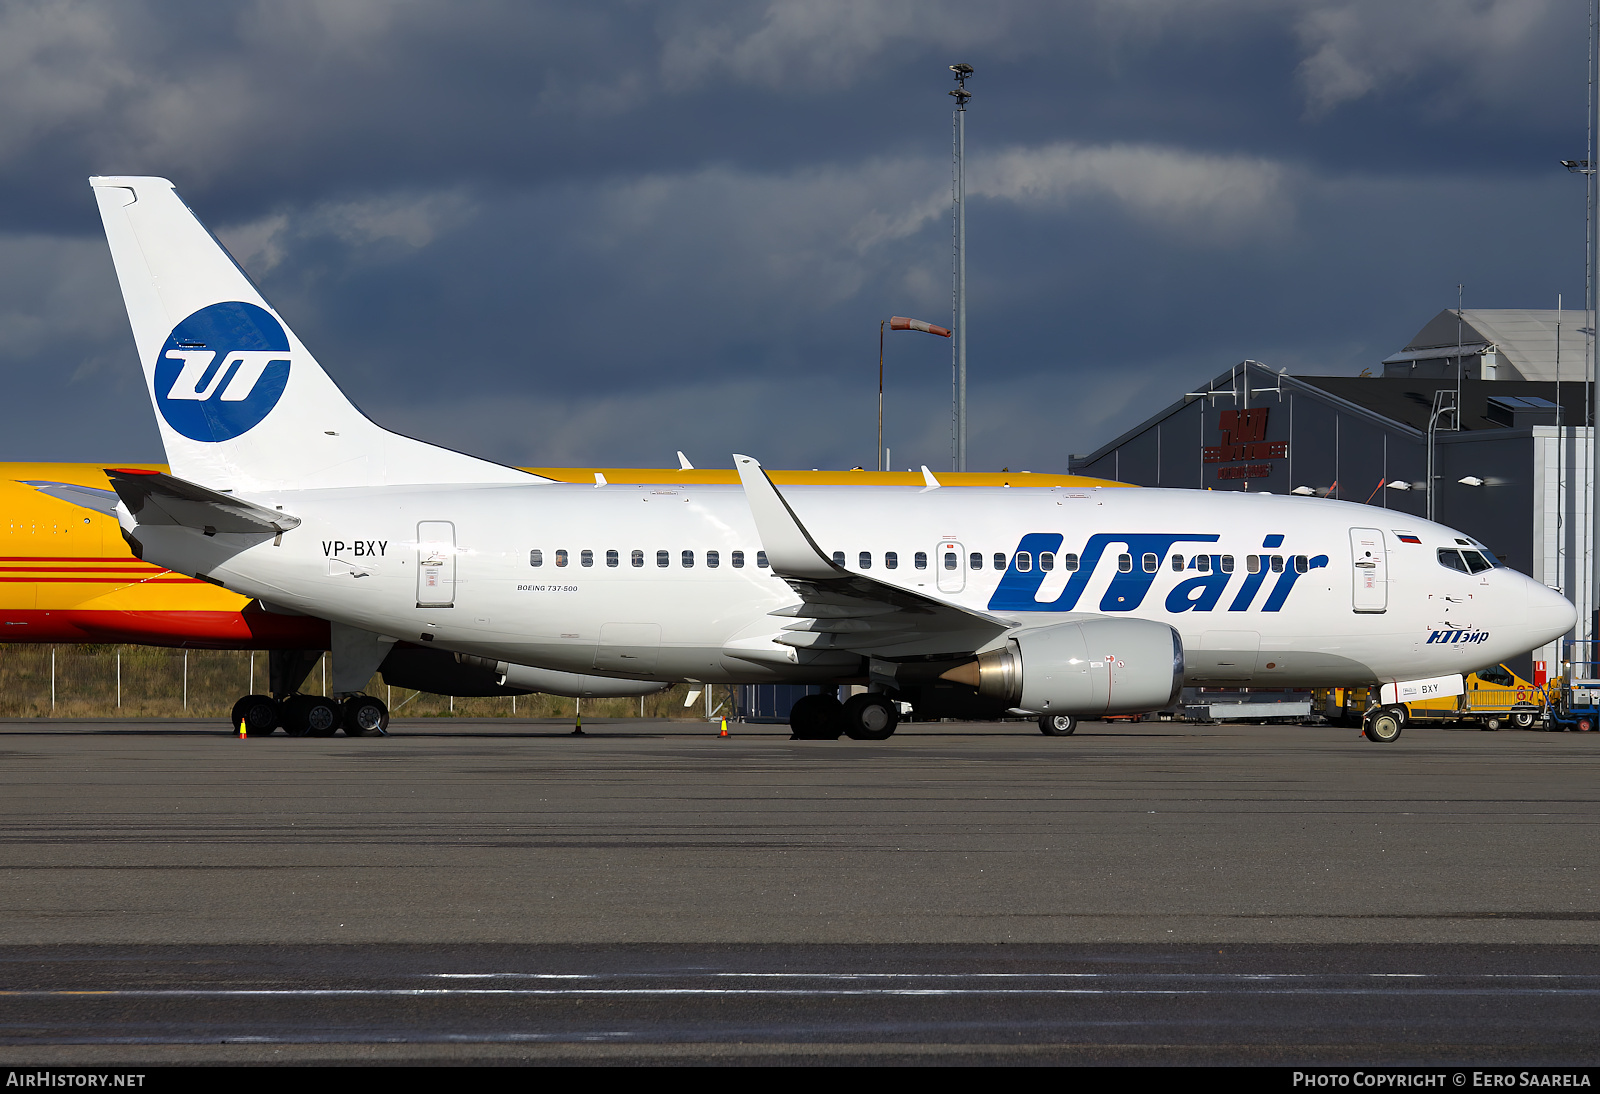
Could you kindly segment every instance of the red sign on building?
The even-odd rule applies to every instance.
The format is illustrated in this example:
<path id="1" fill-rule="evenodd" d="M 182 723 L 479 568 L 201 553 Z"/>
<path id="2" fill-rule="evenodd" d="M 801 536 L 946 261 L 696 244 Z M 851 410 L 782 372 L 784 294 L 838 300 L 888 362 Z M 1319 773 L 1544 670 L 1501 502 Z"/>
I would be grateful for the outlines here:
<path id="1" fill-rule="evenodd" d="M 1203 463 L 1221 463 L 1238 461 L 1286 459 L 1288 455 L 1288 441 L 1266 442 L 1269 407 L 1260 407 L 1241 410 L 1226 410 L 1221 412 L 1219 424 L 1223 444 L 1203 448 Z M 1267 472 L 1253 469 L 1247 474 L 1223 474 L 1219 468 L 1219 477 L 1263 477 Z"/>

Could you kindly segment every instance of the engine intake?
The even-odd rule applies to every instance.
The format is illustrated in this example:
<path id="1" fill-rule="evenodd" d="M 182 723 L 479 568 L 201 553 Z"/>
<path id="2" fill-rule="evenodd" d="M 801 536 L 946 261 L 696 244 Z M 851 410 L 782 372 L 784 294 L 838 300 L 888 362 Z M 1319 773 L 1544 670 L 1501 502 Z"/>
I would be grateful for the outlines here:
<path id="1" fill-rule="evenodd" d="M 1137 619 L 1089 619 L 1014 633 L 1004 647 L 984 653 L 975 660 L 944 673 L 942 678 L 975 686 L 980 694 L 1015 708 L 1032 712 L 1089 716 L 1111 713 L 1137 713 L 1160 709 L 1176 702 L 1183 682 L 1184 658 L 1181 636 L 1167 624 Z"/>

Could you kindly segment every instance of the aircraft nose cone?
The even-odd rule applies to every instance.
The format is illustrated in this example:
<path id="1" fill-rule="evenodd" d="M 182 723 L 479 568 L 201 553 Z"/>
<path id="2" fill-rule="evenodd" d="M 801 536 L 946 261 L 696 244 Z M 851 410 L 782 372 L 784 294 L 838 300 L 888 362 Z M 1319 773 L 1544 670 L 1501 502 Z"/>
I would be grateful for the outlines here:
<path id="1" fill-rule="evenodd" d="M 1529 578 L 1527 584 L 1526 624 L 1530 630 L 1536 633 L 1538 645 L 1549 642 L 1570 632 L 1577 622 L 1577 608 L 1565 596 Z"/>

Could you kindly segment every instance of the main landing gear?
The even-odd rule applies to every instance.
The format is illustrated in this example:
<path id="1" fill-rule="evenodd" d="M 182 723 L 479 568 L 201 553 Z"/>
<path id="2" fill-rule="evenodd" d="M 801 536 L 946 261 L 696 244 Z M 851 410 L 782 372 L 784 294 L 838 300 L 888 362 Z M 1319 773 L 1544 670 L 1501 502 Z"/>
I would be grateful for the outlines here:
<path id="1" fill-rule="evenodd" d="M 342 729 L 347 736 L 382 735 L 390 722 L 388 709 L 382 701 L 366 695 L 352 696 L 341 701 L 313 695 L 292 694 L 280 700 L 264 695 L 248 695 L 237 701 L 232 712 L 231 725 L 236 731 L 242 722 L 247 736 L 266 736 L 281 728 L 291 737 L 332 737 Z"/>
<path id="2" fill-rule="evenodd" d="M 885 696 L 873 693 L 863 693 L 852 696 L 842 704 L 830 694 L 804 695 L 793 704 L 789 718 L 794 740 L 836 740 L 842 735 L 861 741 L 882 741 L 891 737 L 898 725 L 899 713 L 895 704 Z"/>

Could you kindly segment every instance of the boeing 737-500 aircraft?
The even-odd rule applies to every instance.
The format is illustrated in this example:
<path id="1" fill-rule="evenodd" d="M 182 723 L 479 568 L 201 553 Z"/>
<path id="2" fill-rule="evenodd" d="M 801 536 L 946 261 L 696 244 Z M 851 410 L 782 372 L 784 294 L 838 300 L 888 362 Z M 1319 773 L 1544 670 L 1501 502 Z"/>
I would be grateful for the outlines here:
<path id="1" fill-rule="evenodd" d="M 797 702 L 790 719 L 797 736 L 884 739 L 896 728 L 898 699 L 916 704 L 953 681 L 977 704 L 1057 719 L 1162 708 L 1185 682 L 1269 687 L 1382 682 L 1383 703 L 1367 717 L 1368 737 L 1391 741 L 1400 731 L 1395 702 L 1460 690 L 1462 672 L 1524 652 L 1571 630 L 1576 610 L 1557 593 L 1495 563 L 1481 545 L 1445 526 L 1364 506 L 1320 499 L 1186 490 L 943 486 L 929 473 L 920 486 L 777 488 L 751 456 L 734 456 L 740 485 L 565 484 L 387 432 L 363 417 L 163 178 L 107 177 L 92 180 L 171 471 L 110 469 L 120 527 L 138 558 L 261 601 L 271 609 L 331 620 L 335 694 L 359 690 L 396 642 L 413 642 L 491 667 L 507 685 L 550 672 L 614 681 L 620 692 L 670 682 L 860 682 L 870 687 L 841 705 L 819 695 Z M 315 727 L 341 718 L 331 701 L 311 698 L 296 715 Z M 262 696 L 246 723 L 270 726 L 279 712 Z"/>

